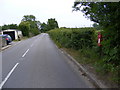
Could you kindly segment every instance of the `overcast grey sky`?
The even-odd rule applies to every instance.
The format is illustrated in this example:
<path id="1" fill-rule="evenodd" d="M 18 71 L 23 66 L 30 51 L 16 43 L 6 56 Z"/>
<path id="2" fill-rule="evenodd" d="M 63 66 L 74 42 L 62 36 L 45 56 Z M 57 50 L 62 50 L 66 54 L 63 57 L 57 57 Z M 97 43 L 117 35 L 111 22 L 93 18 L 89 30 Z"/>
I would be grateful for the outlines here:
<path id="1" fill-rule="evenodd" d="M 92 26 L 93 22 L 92 22 L 83 16 L 83 13 L 79 11 L 75 12 L 72 12 L 72 7 L 74 3 L 75 0 L 0 0 L 0 26 L 6 24 L 19 24 L 21 21 L 23 16 L 26 15 L 34 15 L 37 19 L 38 20 L 41 22 L 45 22 L 46 23 L 49 18 L 55 18 L 57 20 L 60 27 L 88 27 Z"/>

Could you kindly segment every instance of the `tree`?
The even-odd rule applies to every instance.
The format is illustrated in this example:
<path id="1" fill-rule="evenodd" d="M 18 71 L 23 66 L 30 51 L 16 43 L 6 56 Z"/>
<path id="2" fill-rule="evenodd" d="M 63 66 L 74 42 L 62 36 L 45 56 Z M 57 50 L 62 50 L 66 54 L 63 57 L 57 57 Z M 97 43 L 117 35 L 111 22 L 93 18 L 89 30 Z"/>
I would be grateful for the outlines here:
<path id="1" fill-rule="evenodd" d="M 2 30 L 11 29 L 18 29 L 18 28 L 17 24 L 10 24 L 6 25 L 6 24 L 2 26 Z"/>
<path id="2" fill-rule="evenodd" d="M 36 17 L 32 15 L 24 15 L 22 21 L 23 22 L 29 22 L 30 23 L 30 27 L 33 28 L 37 28 L 37 24 Z"/>
<path id="3" fill-rule="evenodd" d="M 9 29 L 18 29 L 18 28 L 17 24 L 12 24 L 8 25 L 9 27 Z"/>
<path id="4" fill-rule="evenodd" d="M 22 31 L 23 35 L 24 36 L 25 36 L 29 37 L 30 25 L 30 23 L 28 22 L 21 22 L 19 25 L 19 29 Z"/>
<path id="5" fill-rule="evenodd" d="M 97 29 L 95 30 L 102 30 L 102 26 L 98 25 L 100 24 L 95 23 L 94 22 L 93 27 Z"/>
<path id="6" fill-rule="evenodd" d="M 24 15 L 22 21 L 36 21 L 36 17 L 33 15 Z"/>
<path id="7" fill-rule="evenodd" d="M 2 26 L 0 26 L 0 32 L 2 30 Z"/>
<path id="8" fill-rule="evenodd" d="M 48 31 L 48 27 L 46 23 L 42 22 L 44 23 L 41 23 L 41 32 L 44 32 Z"/>
<path id="9" fill-rule="evenodd" d="M 41 28 L 41 22 L 40 21 L 36 21 L 36 24 L 39 31 Z"/>
<path id="10" fill-rule="evenodd" d="M 120 10 L 120 2 L 75 2 L 73 7 L 75 11 L 79 10 L 83 12 L 86 17 L 102 26 L 104 31 L 103 30 L 104 39 L 102 43 L 103 45 L 103 49 L 104 55 L 107 57 L 102 61 L 108 64 L 110 64 L 118 67 L 120 64 L 119 54 L 120 52 L 120 44 L 119 40 L 120 36 L 119 34 L 120 30 L 120 16 L 119 18 L 120 14 L 119 12 Z"/>
<path id="11" fill-rule="evenodd" d="M 2 26 L 2 30 L 5 30 L 9 28 L 9 26 L 5 24 L 5 25 Z"/>
<path id="12" fill-rule="evenodd" d="M 40 30 L 39 32 L 40 28 L 40 21 L 36 21 L 36 17 L 33 15 L 24 15 L 22 20 L 20 21 L 23 22 L 29 22 L 30 27 L 29 25 L 30 29 L 29 30 L 29 35 L 32 36 L 39 34 Z"/>
<path id="13" fill-rule="evenodd" d="M 109 27 L 115 25 L 116 22 L 117 25 L 117 27 L 119 23 L 120 25 L 119 20 L 120 12 L 119 14 L 120 6 L 120 2 L 75 2 L 73 7 L 74 9 L 75 10 L 81 10 L 84 14 L 87 18 L 90 18 L 90 20 L 95 22 L 98 23 L 106 28 L 107 27 Z M 83 7 L 82 10 L 81 9 L 81 7 Z M 79 5 L 81 6 L 78 6 Z"/>
<path id="14" fill-rule="evenodd" d="M 56 20 L 51 18 L 52 19 L 48 19 L 47 24 L 43 22 L 42 24 L 41 22 L 41 32 L 45 32 L 51 30 L 52 29 L 59 28 L 58 25 L 57 21 Z"/>
<path id="15" fill-rule="evenodd" d="M 58 24 L 56 20 L 51 18 L 52 19 L 48 19 L 47 26 L 48 24 L 48 30 L 49 30 L 53 29 L 58 28 Z"/>

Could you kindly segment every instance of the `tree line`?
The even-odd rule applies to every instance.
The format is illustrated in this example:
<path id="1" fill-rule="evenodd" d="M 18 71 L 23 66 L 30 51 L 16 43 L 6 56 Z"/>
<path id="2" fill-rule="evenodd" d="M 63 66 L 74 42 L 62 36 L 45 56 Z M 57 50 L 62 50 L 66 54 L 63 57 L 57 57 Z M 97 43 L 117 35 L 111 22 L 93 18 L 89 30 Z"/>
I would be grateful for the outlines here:
<path id="1" fill-rule="evenodd" d="M 6 25 L 6 24 L 2 26 L 0 26 L 2 30 L 11 29 L 18 29 L 18 25 L 16 24 L 10 24 Z"/>
<path id="2" fill-rule="evenodd" d="M 19 25 L 15 24 L 10 24 L 6 25 L 6 24 L 2 26 L 0 26 L 1 31 L 2 30 L 11 29 L 18 29 L 22 31 L 23 35 L 23 36 L 27 36 L 28 37 L 36 35 L 42 32 L 46 32 L 52 29 L 59 28 L 58 23 L 55 19 L 56 18 L 52 18 L 48 19 L 47 23 L 43 22 L 42 24 L 40 21 L 37 21 L 35 16 L 33 15 L 24 15 Z"/>

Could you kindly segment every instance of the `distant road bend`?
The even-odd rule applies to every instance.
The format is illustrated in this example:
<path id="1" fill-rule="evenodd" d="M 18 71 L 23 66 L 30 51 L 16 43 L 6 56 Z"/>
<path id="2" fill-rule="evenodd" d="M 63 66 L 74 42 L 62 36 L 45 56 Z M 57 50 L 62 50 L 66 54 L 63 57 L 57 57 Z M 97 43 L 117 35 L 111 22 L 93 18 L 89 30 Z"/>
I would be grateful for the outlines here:
<path id="1" fill-rule="evenodd" d="M 44 33 L 26 40 L 24 40 L 18 43 L 14 46 L 7 49 L 2 53 L 2 72 L 3 70 L 2 81 L 3 81 L 0 87 L 5 88 L 91 88 L 93 87 L 91 83 L 90 83 L 77 72 L 74 67 L 70 62 L 69 64 L 70 60 L 62 53 L 61 53 L 55 45 L 50 38 L 48 34 Z"/>

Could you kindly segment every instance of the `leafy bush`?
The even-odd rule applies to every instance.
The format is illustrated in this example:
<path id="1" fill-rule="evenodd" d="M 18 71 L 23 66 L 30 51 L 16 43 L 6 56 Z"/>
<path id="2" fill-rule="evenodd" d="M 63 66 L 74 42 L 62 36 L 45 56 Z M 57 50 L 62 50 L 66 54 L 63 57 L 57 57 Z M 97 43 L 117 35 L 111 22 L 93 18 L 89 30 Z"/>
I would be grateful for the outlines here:
<path id="1" fill-rule="evenodd" d="M 29 34 L 31 35 L 29 36 L 34 36 L 39 34 L 40 33 L 38 29 L 36 28 L 32 28 Z"/>
<path id="2" fill-rule="evenodd" d="M 19 25 L 19 28 L 22 32 L 24 37 L 25 36 L 29 37 L 30 26 L 29 22 L 21 22 Z"/>
<path id="3" fill-rule="evenodd" d="M 55 29 L 48 32 L 54 41 L 55 39 L 55 42 L 59 42 L 63 47 L 77 49 L 75 50 L 82 49 L 84 47 L 89 47 L 90 49 L 93 45 L 93 43 L 94 39 L 93 41 L 94 37 L 93 39 L 94 35 L 94 29 L 92 28 L 80 28 L 66 29 L 62 28 L 64 29 Z"/>

